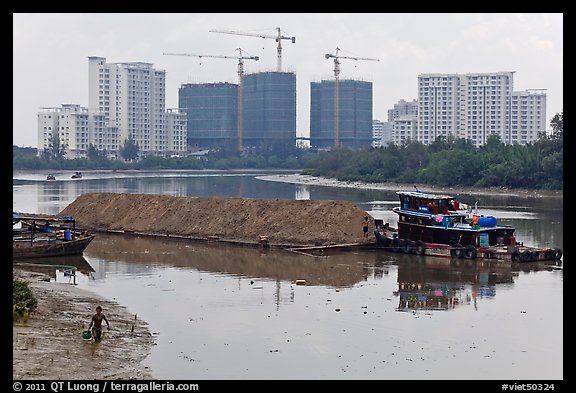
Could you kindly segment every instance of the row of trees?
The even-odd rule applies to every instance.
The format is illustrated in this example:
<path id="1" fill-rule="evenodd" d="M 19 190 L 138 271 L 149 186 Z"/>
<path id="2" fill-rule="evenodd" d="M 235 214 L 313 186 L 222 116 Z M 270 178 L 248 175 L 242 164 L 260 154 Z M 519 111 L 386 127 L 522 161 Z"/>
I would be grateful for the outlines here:
<path id="1" fill-rule="evenodd" d="M 341 149 L 320 154 L 308 163 L 309 167 L 304 173 L 347 181 L 415 183 L 445 186 L 469 186 L 486 187 L 497 186 L 515 188 L 548 189 L 563 189 L 563 114 L 557 114 L 551 122 L 552 134 L 548 136 L 541 133 L 537 141 L 526 145 L 505 145 L 497 135 L 492 135 L 484 146 L 477 148 L 469 141 L 464 139 L 439 139 L 427 146 L 419 142 L 409 142 L 403 146 L 392 146 L 360 151 Z"/>
<path id="2" fill-rule="evenodd" d="M 212 151 L 205 156 L 197 157 L 190 156 L 166 158 L 153 155 L 146 155 L 138 159 L 139 147 L 131 138 L 125 142 L 119 153 L 122 159 L 109 159 L 107 151 L 99 151 L 92 146 L 88 149 L 86 158 L 65 159 L 65 148 L 59 144 L 58 138 L 53 138 L 48 146 L 39 157 L 36 153 L 36 149 L 13 146 L 13 169 L 83 170 L 100 169 L 114 169 L 118 170 L 131 169 L 236 169 L 241 168 L 258 169 L 277 168 L 294 169 L 298 170 L 304 168 L 312 153 L 306 149 L 302 149 L 285 142 L 278 141 L 251 151 L 242 155 L 232 146 L 227 146 Z"/>
<path id="3" fill-rule="evenodd" d="M 61 146 L 56 136 L 39 158 L 31 148 L 14 148 L 13 169 L 63 169 L 67 170 L 112 169 L 227 169 L 247 168 L 254 169 L 279 168 L 303 170 L 305 174 L 334 178 L 347 181 L 386 182 L 413 183 L 446 186 L 476 186 L 480 187 L 501 186 L 514 188 L 563 189 L 563 114 L 559 113 L 551 120 L 552 135 L 541 134 L 536 142 L 525 145 L 505 145 L 497 135 L 492 135 L 484 146 L 477 148 L 467 139 L 438 139 L 428 146 L 414 140 L 402 146 L 391 145 L 386 147 L 361 150 L 337 149 L 327 152 L 316 153 L 279 141 L 241 156 L 235 148 L 223 148 L 201 157 L 184 157 L 166 158 L 155 156 L 146 156 L 136 160 L 139 152 L 136 143 L 129 138 L 119 153 L 125 160 L 108 160 L 106 152 L 100 152 L 91 145 L 86 158 L 68 160 L 64 158 L 65 147 Z"/>

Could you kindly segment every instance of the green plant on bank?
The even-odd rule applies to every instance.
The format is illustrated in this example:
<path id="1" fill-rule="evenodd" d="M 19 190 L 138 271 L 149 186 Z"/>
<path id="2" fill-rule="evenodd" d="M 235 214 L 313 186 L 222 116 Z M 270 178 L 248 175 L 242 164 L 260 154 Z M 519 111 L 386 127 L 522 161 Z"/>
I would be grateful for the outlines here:
<path id="1" fill-rule="evenodd" d="M 19 279 L 13 279 L 13 322 L 16 321 L 22 320 L 26 321 L 29 315 L 29 313 L 35 310 L 37 306 L 37 300 L 33 294 L 27 282 Z"/>

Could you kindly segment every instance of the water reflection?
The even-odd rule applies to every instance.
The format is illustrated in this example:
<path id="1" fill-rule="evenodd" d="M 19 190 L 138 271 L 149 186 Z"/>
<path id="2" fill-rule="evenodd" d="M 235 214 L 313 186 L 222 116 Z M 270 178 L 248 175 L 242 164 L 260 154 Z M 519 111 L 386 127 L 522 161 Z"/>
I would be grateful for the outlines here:
<path id="1" fill-rule="evenodd" d="M 167 239 L 139 236 L 108 234 L 103 233 L 98 235 L 85 251 L 86 256 L 107 260 L 129 262 L 125 266 L 131 270 L 130 274 L 145 274 L 152 271 L 153 266 L 164 265 L 179 268 L 192 268 L 199 271 L 294 282 L 298 280 L 305 280 L 306 285 L 320 285 L 338 287 L 349 287 L 367 278 L 368 270 L 364 264 L 350 259 L 343 255 L 338 255 L 328 258 L 309 257 L 282 250 L 270 250 L 209 243 L 193 242 L 187 240 Z"/>
<path id="2" fill-rule="evenodd" d="M 501 284 L 513 284 L 517 273 L 561 268 L 558 262 L 511 263 L 491 260 L 469 260 L 398 254 L 390 254 L 377 251 L 340 252 L 334 251 L 323 256 L 305 256 L 287 251 L 244 247 L 141 236 L 101 233 L 85 251 L 87 256 L 105 260 L 125 263 L 106 264 L 107 268 L 117 274 L 135 277 L 151 276 L 155 267 L 162 266 L 189 269 L 215 274 L 276 281 L 279 294 L 281 282 L 294 284 L 298 281 L 308 286 L 324 286 L 338 288 L 349 288 L 366 281 L 377 281 L 389 276 L 391 268 L 397 270 L 397 289 L 389 295 L 398 298 L 397 311 L 431 310 L 451 310 L 468 304 L 478 309 L 478 299 L 496 297 L 496 287 Z M 104 278 L 107 272 L 96 272 L 96 278 Z"/>
<path id="3" fill-rule="evenodd" d="M 27 271 L 45 274 L 49 276 L 53 280 L 57 280 L 57 276 L 62 276 L 70 282 L 74 283 L 76 272 L 80 272 L 82 275 L 90 277 L 95 271 L 94 269 L 84 257 L 83 255 L 71 255 L 69 256 L 65 256 L 41 258 L 23 258 L 13 262 L 13 266 L 16 266 L 21 269 Z"/>
<path id="4" fill-rule="evenodd" d="M 472 305 L 477 309 L 477 298 L 493 298 L 496 294 L 496 285 L 514 283 L 511 263 L 492 261 L 469 260 L 427 257 L 420 263 L 399 263 L 398 274 L 398 291 L 393 294 L 399 297 L 397 311 L 410 311 L 418 309 L 427 310 L 445 310 L 454 309 L 462 305 Z"/>

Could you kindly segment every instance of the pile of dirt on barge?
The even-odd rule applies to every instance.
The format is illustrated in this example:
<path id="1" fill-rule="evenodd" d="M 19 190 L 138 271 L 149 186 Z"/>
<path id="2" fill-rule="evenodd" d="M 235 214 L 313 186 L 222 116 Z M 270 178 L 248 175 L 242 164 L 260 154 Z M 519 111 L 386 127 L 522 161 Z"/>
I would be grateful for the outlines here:
<path id="1" fill-rule="evenodd" d="M 115 193 L 87 193 L 80 196 L 63 210 L 60 214 L 74 217 L 78 227 L 99 231 L 151 234 L 230 241 L 242 243 L 257 243 L 265 238 L 268 245 L 293 246 L 365 243 L 374 241 L 363 238 L 362 222 L 367 215 L 374 229 L 374 221 L 367 213 L 352 202 L 327 200 L 298 200 L 258 199 L 234 197 L 179 197 L 162 195 Z"/>

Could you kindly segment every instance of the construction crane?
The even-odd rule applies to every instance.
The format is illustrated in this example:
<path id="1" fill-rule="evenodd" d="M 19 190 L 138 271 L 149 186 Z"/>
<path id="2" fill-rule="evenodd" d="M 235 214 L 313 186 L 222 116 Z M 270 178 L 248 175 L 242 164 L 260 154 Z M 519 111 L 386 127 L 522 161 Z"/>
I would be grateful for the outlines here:
<path id="1" fill-rule="evenodd" d="M 295 43 L 296 38 L 282 35 L 280 27 L 276 27 L 277 35 L 271 35 L 255 33 L 241 32 L 226 30 L 217 30 L 215 29 L 208 31 L 211 32 L 227 34 L 248 36 L 264 38 L 269 38 L 274 39 L 278 43 L 277 48 L 277 72 L 281 72 L 282 68 L 282 51 L 281 40 L 291 40 L 292 43 Z"/>
<path id="2" fill-rule="evenodd" d="M 336 48 L 335 54 L 325 54 L 325 59 L 334 58 L 334 74 L 335 78 L 334 101 L 334 147 L 339 149 L 340 145 L 340 140 L 339 107 L 339 85 L 340 63 L 339 59 L 365 60 L 374 61 L 379 61 L 379 59 L 373 58 L 340 56 L 339 54 L 340 48 Z"/>
<path id="3" fill-rule="evenodd" d="M 202 55 L 186 53 L 163 53 L 163 55 L 182 56 L 189 56 L 201 58 L 205 57 L 210 58 L 217 58 L 238 59 L 238 93 L 237 105 L 238 111 L 237 130 L 238 144 L 238 148 L 241 153 L 243 152 L 243 74 L 244 76 L 243 60 L 252 60 L 259 61 L 259 56 L 243 56 L 241 47 L 236 49 L 239 53 L 239 56 L 216 55 Z"/>

